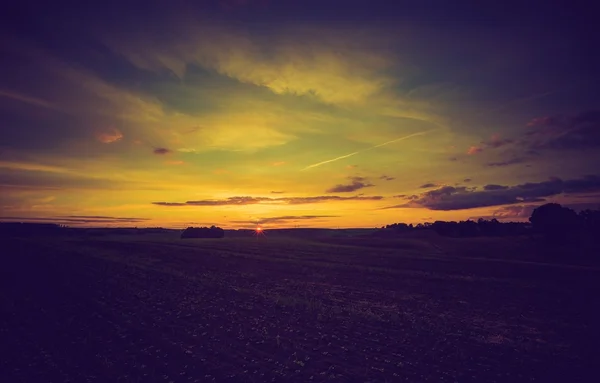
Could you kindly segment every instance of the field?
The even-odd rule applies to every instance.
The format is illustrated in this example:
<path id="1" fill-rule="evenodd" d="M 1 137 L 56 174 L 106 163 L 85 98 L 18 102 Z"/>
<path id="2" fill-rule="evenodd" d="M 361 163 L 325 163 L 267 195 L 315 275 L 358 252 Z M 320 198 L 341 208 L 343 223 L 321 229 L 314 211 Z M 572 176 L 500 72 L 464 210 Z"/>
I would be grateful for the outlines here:
<path id="1" fill-rule="evenodd" d="M 409 239 L 379 246 L 353 239 L 241 238 L 181 240 L 172 235 L 3 239 L 0 272 L 0 382 L 272 382 L 360 381 L 365 382 L 452 382 L 591 381 L 598 363 L 600 267 L 549 263 L 527 254 L 519 255 L 508 239 L 447 241 L 433 244 L 426 239 Z"/>

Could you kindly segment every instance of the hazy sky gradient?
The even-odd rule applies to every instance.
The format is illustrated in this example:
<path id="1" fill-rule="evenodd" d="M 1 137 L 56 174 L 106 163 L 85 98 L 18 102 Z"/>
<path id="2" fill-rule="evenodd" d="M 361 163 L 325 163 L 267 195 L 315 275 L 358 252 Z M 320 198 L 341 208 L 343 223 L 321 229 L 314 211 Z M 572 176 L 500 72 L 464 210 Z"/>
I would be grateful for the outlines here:
<path id="1" fill-rule="evenodd" d="M 218 1 L 172 2 L 138 8 L 106 1 L 102 5 L 19 2 L 0 16 L 0 218 L 4 220 L 52 220 L 74 225 L 179 227 L 216 224 L 227 228 L 252 226 L 254 222 L 264 222 L 265 227 L 373 227 L 395 222 L 419 222 L 496 216 L 501 219 L 523 220 L 537 204 L 554 201 L 580 208 L 600 206 L 600 114 L 598 41 L 590 11 L 565 3 L 510 3 L 475 8 L 442 2 L 347 2 L 222 0 Z"/>

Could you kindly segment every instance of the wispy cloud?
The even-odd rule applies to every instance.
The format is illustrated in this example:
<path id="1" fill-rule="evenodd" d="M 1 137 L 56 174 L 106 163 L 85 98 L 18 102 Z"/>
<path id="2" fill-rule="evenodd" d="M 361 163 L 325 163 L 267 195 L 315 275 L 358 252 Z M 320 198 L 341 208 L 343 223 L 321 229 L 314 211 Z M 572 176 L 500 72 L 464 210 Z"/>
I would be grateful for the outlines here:
<path id="1" fill-rule="evenodd" d="M 53 173 L 69 173 L 72 171 L 63 167 L 47 165 L 36 163 L 20 162 L 0 161 L 0 168 L 1 168 L 30 171 L 48 172 Z"/>
<path id="2" fill-rule="evenodd" d="M 151 220 L 146 218 L 121 217 L 99 216 L 69 215 L 67 216 L 41 217 L 19 216 L 0 216 L 0 220 L 5 221 L 32 222 L 50 222 L 58 224 L 74 225 L 89 224 L 118 224 L 141 223 Z"/>
<path id="3" fill-rule="evenodd" d="M 482 152 L 483 150 L 484 149 L 478 146 L 471 146 L 467 151 L 466 153 L 469 155 L 474 155 Z"/>
<path id="4" fill-rule="evenodd" d="M 289 216 L 281 216 L 271 217 L 259 218 L 255 220 L 236 220 L 230 221 L 231 223 L 246 224 L 254 224 L 252 225 L 261 224 L 279 224 L 292 223 L 298 221 L 316 220 L 328 218 L 336 218 L 340 216 L 328 215 L 305 215 L 295 216 L 291 215 Z"/>
<path id="5" fill-rule="evenodd" d="M 490 162 L 486 164 L 486 166 L 491 167 L 503 167 L 511 165 L 518 164 L 526 162 L 526 158 L 520 157 L 514 157 L 504 161 L 500 161 Z"/>
<path id="6" fill-rule="evenodd" d="M 18 93 L 0 89 L 0 97 L 8 98 L 14 100 L 15 100 L 33 105 L 51 109 L 55 109 L 56 107 L 55 105 L 43 99 L 25 95 Z"/>
<path id="7" fill-rule="evenodd" d="M 152 202 L 152 204 L 160 206 L 170 206 L 174 207 L 185 206 L 238 206 L 260 204 L 284 204 L 293 205 L 308 204 L 328 202 L 355 201 L 374 201 L 381 200 L 385 197 L 379 196 L 367 196 L 358 195 L 354 196 L 320 196 L 298 197 L 276 197 L 278 198 L 264 197 L 238 196 L 224 199 L 202 200 L 179 202 Z"/>
<path id="8" fill-rule="evenodd" d="M 114 128 L 109 128 L 103 131 L 97 132 L 96 136 L 97 140 L 101 142 L 106 144 L 113 143 L 122 139 L 123 138 L 123 134 L 117 129 L 113 127 Z"/>

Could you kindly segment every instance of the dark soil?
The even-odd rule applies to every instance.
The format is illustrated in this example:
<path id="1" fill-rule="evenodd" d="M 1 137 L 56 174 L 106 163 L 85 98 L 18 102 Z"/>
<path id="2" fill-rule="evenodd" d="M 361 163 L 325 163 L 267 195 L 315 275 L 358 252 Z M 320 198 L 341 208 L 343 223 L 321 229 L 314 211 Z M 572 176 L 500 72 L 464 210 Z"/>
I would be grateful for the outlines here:
<path id="1" fill-rule="evenodd" d="M 380 249 L 265 238 L 217 240 L 133 239 L 4 239 L 0 268 L 0 382 L 191 382 L 224 381 L 248 382 L 293 381 L 449 382 L 593 381 L 598 361 L 600 272 L 599 268 L 445 257 L 443 251 L 410 249 Z"/>

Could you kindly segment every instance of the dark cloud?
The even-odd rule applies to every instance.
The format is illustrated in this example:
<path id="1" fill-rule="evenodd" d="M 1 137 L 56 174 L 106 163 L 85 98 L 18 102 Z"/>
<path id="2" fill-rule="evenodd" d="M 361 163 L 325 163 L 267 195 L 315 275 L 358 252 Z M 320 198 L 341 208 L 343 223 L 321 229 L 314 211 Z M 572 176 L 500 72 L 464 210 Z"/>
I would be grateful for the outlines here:
<path id="1" fill-rule="evenodd" d="M 103 216 L 67 216 L 45 217 L 35 217 L 13 216 L 8 216 L 4 217 L 0 217 L 0 220 L 7 221 L 30 222 L 52 222 L 52 223 L 69 225 L 86 224 L 92 223 L 97 224 L 101 223 L 106 224 L 141 223 L 150 220 L 147 218 L 113 217 Z"/>
<path id="2" fill-rule="evenodd" d="M 422 185 L 418 188 L 429 188 L 436 187 L 439 185 L 432 183 L 427 183 Z"/>
<path id="3" fill-rule="evenodd" d="M 273 199 L 266 197 L 259 197 L 242 196 L 238 197 L 230 197 L 224 200 L 207 200 L 187 201 L 185 205 L 196 206 L 213 206 L 236 205 L 244 205 L 259 204 L 257 203 L 272 201 Z"/>
<path id="4" fill-rule="evenodd" d="M 462 181 L 466 183 L 473 181 L 472 180 L 471 178 L 470 178 L 466 178 Z"/>
<path id="5" fill-rule="evenodd" d="M 513 139 L 502 139 L 499 134 L 493 134 L 489 140 L 485 140 L 480 142 L 480 144 L 476 146 L 472 146 L 467 150 L 466 154 L 471 155 L 479 154 L 486 150 L 491 149 L 496 149 L 513 143 L 516 141 Z"/>
<path id="6" fill-rule="evenodd" d="M 395 179 L 395 177 L 392 177 L 385 175 L 383 175 L 378 178 L 382 179 L 380 180 L 391 181 Z"/>
<path id="7" fill-rule="evenodd" d="M 368 187 L 375 186 L 369 182 L 365 177 L 350 177 L 351 183 L 349 184 L 339 184 L 332 187 L 326 190 L 327 193 L 341 193 L 352 192 Z"/>
<path id="8" fill-rule="evenodd" d="M 563 180 L 552 176 L 548 181 L 527 183 L 512 186 L 488 185 L 482 190 L 478 191 L 474 188 L 445 186 L 440 188 L 422 193 L 415 198 L 407 198 L 408 202 L 404 204 L 387 207 L 388 208 L 401 208 L 422 207 L 434 210 L 457 210 L 481 207 L 505 205 L 522 203 L 543 202 L 545 198 L 563 193 L 580 193 L 600 191 L 600 176 L 594 175 L 589 175 L 577 179 Z"/>
<path id="9" fill-rule="evenodd" d="M 65 218 L 72 219 L 70 218 L 81 219 L 94 219 L 103 220 L 124 221 L 143 221 L 150 220 L 147 218 L 138 218 L 124 217 L 102 216 L 96 216 L 76 215 L 70 215 L 66 216 L 59 216 L 59 218 Z"/>
<path id="10" fill-rule="evenodd" d="M 305 204 L 322 202 L 331 201 L 348 201 L 352 200 L 357 201 L 368 201 L 381 200 L 385 197 L 379 196 L 366 196 L 359 195 L 355 196 L 346 197 L 338 196 L 325 196 L 305 197 L 285 198 L 279 199 L 290 204 Z"/>
<path id="11" fill-rule="evenodd" d="M 232 197 L 220 200 L 204 200 L 181 202 L 152 202 L 152 204 L 162 206 L 171 206 L 175 207 L 180 206 L 222 206 L 241 205 L 264 204 L 284 204 L 293 205 L 317 203 L 332 201 L 368 201 L 381 200 L 385 197 L 379 196 L 367 196 L 357 195 L 348 197 L 336 196 L 323 196 L 301 197 L 279 197 L 275 198 L 267 197 L 252 197 L 248 196 Z"/>
<path id="12" fill-rule="evenodd" d="M 480 142 L 484 148 L 488 149 L 489 148 L 495 149 L 512 143 L 514 142 L 514 139 L 502 139 L 498 134 L 494 134 L 489 140 Z"/>
<path id="13" fill-rule="evenodd" d="M 155 148 L 153 151 L 154 154 L 161 155 L 170 154 L 172 151 L 170 149 L 162 147 L 157 147 L 159 148 Z"/>
<path id="14" fill-rule="evenodd" d="M 515 164 L 519 164 L 524 162 L 528 160 L 527 159 L 523 157 L 514 157 L 505 161 L 491 162 L 487 163 L 486 166 L 491 167 L 500 167 L 509 166 Z"/>
<path id="15" fill-rule="evenodd" d="M 286 192 L 284 191 L 272 191 L 269 193 L 274 194 L 282 194 Z"/>
<path id="16" fill-rule="evenodd" d="M 484 190 L 486 191 L 501 190 L 505 190 L 509 188 L 508 186 L 499 185 L 495 184 L 489 184 L 484 186 Z"/>
<path id="17" fill-rule="evenodd" d="M 579 149 L 600 147 L 600 110 L 591 110 L 572 116 L 551 116 L 535 118 L 526 125 L 531 129 L 526 134 L 524 140 L 530 149 Z"/>

